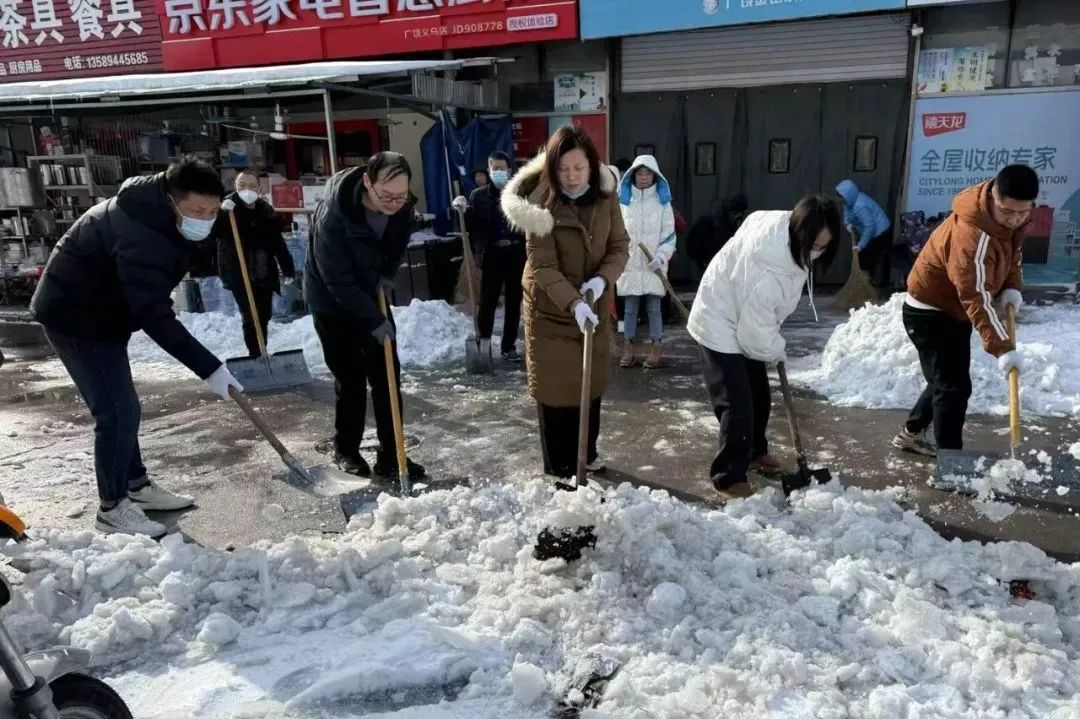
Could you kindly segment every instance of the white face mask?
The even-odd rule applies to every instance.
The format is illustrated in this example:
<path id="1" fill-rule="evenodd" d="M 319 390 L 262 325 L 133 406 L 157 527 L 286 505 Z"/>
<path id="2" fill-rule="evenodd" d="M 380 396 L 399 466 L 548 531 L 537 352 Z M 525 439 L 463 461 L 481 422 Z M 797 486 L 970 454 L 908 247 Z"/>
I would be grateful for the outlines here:
<path id="1" fill-rule="evenodd" d="M 825 254 L 825 250 L 812 250 L 809 256 L 811 261 L 815 261 Z"/>
<path id="2" fill-rule="evenodd" d="M 247 205 L 252 205 L 257 201 L 259 196 L 257 192 L 249 189 L 241 190 L 237 193 L 240 199 Z"/>
<path id="3" fill-rule="evenodd" d="M 205 220 L 181 215 L 181 223 L 179 229 L 180 234 L 187 240 L 199 242 L 206 240 L 210 234 L 215 223 L 215 219 Z"/>

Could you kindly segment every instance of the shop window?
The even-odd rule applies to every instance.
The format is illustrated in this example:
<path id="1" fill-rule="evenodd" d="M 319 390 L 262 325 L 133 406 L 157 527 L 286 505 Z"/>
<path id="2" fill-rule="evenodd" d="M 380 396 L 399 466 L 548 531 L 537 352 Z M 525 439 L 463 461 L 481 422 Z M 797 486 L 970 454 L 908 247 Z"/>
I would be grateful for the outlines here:
<path id="1" fill-rule="evenodd" d="M 716 143 L 697 143 L 695 150 L 695 174 L 701 176 L 710 176 L 716 174 Z"/>
<path id="2" fill-rule="evenodd" d="M 1043 87 L 1080 85 L 1080 3 L 1057 0 L 1026 0 L 1017 4 L 1013 27 L 1009 60 L 1009 87 Z"/>
<path id="3" fill-rule="evenodd" d="M 655 157 L 655 146 L 651 144 L 639 144 L 635 146 L 634 153 L 635 157 L 646 155 L 651 155 Z"/>
<path id="4" fill-rule="evenodd" d="M 872 172 L 876 171 L 878 138 L 873 136 L 860 136 L 855 138 L 854 153 L 854 172 Z"/>
<path id="5" fill-rule="evenodd" d="M 919 59 L 918 76 L 918 87 L 920 95 L 947 92 L 970 92 L 1006 87 L 1010 13 L 1008 2 L 999 2 L 926 9 L 924 17 L 925 32 L 922 39 L 922 52 Z"/>
<path id="6" fill-rule="evenodd" d="M 788 139 L 771 139 L 769 143 L 768 172 L 771 174 L 786 174 L 790 172 L 790 159 L 791 141 Z"/>

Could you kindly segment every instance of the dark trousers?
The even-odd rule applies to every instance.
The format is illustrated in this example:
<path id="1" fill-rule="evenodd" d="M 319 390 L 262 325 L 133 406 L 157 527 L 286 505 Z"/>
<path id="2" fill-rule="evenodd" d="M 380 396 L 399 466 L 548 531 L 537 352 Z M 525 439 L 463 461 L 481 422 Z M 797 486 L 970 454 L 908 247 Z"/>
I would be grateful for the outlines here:
<path id="1" fill-rule="evenodd" d="M 970 340 L 973 326 L 968 322 L 959 321 L 940 311 L 918 309 L 905 305 L 902 311 L 904 325 L 908 335 L 918 352 L 922 370 L 927 385 L 910 413 L 906 426 L 910 432 L 919 433 L 933 425 L 935 439 L 939 449 L 962 450 L 962 437 L 968 402 L 972 392 L 970 373 Z"/>
<path id="2" fill-rule="evenodd" d="M 869 274 L 873 284 L 879 284 L 879 279 L 889 272 L 887 267 L 882 268 L 882 258 L 885 257 L 892 243 L 892 233 L 891 229 L 871 240 L 865 248 L 858 253 L 860 269 Z"/>
<path id="3" fill-rule="evenodd" d="M 767 453 L 768 449 L 766 431 L 771 410 L 771 393 L 765 363 L 749 359 L 740 354 L 719 353 L 701 346 L 705 383 L 719 423 L 719 450 L 711 465 L 710 473 L 713 484 L 720 490 L 747 480 L 747 472 L 751 461 Z"/>
<path id="4" fill-rule="evenodd" d="M 580 411 L 580 407 L 554 407 L 538 403 L 540 435 L 545 474 L 565 479 L 573 477 L 576 473 Z M 590 404 L 588 447 L 587 462 L 593 462 L 598 456 L 596 447 L 600 429 L 600 419 L 601 399 L 597 398 Z"/>
<path id="5" fill-rule="evenodd" d="M 94 440 L 95 470 L 100 501 L 103 507 L 109 508 L 126 497 L 130 490 L 139 488 L 148 482 L 138 440 L 141 411 L 139 400 L 133 384 L 126 342 L 109 342 L 76 338 L 45 328 L 46 337 L 69 373 L 95 420 Z"/>
<path id="6" fill-rule="evenodd" d="M 332 314 L 315 313 L 313 317 L 316 331 L 322 345 L 326 362 L 335 379 L 336 406 L 335 421 L 335 446 L 338 451 L 350 455 L 357 455 L 364 434 L 367 402 L 367 389 L 370 385 L 380 451 L 394 452 L 395 438 L 384 349 L 369 332 L 352 319 Z M 395 343 L 394 348 L 394 369 L 397 380 L 399 407 L 403 407 L 400 390 L 400 366 Z"/>
<path id="7" fill-rule="evenodd" d="M 233 295 L 240 310 L 245 344 L 251 357 L 259 357 L 262 353 L 258 343 L 255 327 L 254 319 L 250 310 L 246 290 L 242 287 L 232 290 Z M 267 331 L 272 309 L 273 289 L 256 287 L 253 290 L 255 305 L 264 341 L 268 341 Z"/>
<path id="8" fill-rule="evenodd" d="M 525 250 L 520 244 L 507 247 L 491 246 L 484 252 L 481 276 L 480 304 L 478 314 L 479 331 L 481 338 L 489 339 L 492 335 L 496 310 L 499 298 L 505 288 L 504 320 L 501 347 L 502 353 L 515 349 L 521 317 L 522 290 L 522 277 L 525 265 Z"/>

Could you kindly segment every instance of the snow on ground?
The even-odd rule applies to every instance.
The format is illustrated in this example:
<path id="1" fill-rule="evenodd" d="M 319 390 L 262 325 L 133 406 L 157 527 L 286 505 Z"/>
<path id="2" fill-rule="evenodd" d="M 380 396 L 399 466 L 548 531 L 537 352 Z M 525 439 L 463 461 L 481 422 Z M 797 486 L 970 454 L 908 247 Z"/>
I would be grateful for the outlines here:
<path id="1" fill-rule="evenodd" d="M 848 321 L 836 328 L 821 355 L 797 363 L 791 379 L 824 395 L 833 403 L 844 406 L 875 408 L 911 408 L 925 386 L 916 351 L 904 330 L 901 312 L 906 295 L 898 292 L 882 305 L 869 305 L 852 312 Z M 1080 343 L 1080 309 L 1072 305 L 1025 306 L 1019 314 L 1018 344 L 1025 363 L 1020 382 L 1022 407 L 1025 412 L 1080 416 L 1080 355 L 1075 349 Z M 971 374 L 974 387 L 968 410 L 975 413 L 1007 414 L 1007 384 L 994 358 L 984 352 L 978 334 L 973 332 Z"/>
<path id="2" fill-rule="evenodd" d="M 226 553 L 183 543 L 176 535 L 157 544 L 147 539 L 41 530 L 39 539 L 11 550 L 33 563 L 24 583 L 31 593 L 6 610 L 6 626 L 31 646 L 57 641 L 92 649 L 108 678 L 141 718 L 158 719 L 238 717 L 375 717 L 468 719 L 550 716 L 554 697 L 567 695 L 569 678 L 591 659 L 615 660 L 623 666 L 605 693 L 601 716 L 710 718 L 734 714 L 777 717 L 993 717 L 1066 719 L 1080 711 L 1080 566 L 1061 565 L 1029 545 L 947 542 L 886 494 L 827 486 L 794 495 L 791 510 L 776 509 L 772 491 L 713 512 L 630 486 L 556 494 L 543 480 L 435 492 L 405 501 L 383 496 L 373 514 L 355 517 L 344 535 L 302 538 Z M 531 539 L 555 514 L 572 524 L 594 524 L 600 542 L 577 563 L 537 562 L 531 555 Z M 1029 578 L 1039 598 L 1022 606 L 1010 603 L 1007 582 Z"/>
<path id="3" fill-rule="evenodd" d="M 468 318 L 443 301 L 423 301 L 414 299 L 410 305 L 392 308 L 397 327 L 399 359 L 406 366 L 426 367 L 463 360 L 465 352 L 465 342 L 473 327 Z M 201 313 L 179 313 L 179 319 L 190 332 L 213 353 L 222 359 L 247 355 L 239 316 L 217 312 Z M 268 332 L 268 349 L 270 353 L 302 348 L 307 365 L 313 374 L 328 374 L 321 345 L 315 331 L 312 317 L 308 315 L 287 323 L 271 322 Z M 174 360 L 144 333 L 140 332 L 133 336 L 129 346 L 129 354 L 135 376 L 142 379 L 188 377 L 190 372 Z"/>

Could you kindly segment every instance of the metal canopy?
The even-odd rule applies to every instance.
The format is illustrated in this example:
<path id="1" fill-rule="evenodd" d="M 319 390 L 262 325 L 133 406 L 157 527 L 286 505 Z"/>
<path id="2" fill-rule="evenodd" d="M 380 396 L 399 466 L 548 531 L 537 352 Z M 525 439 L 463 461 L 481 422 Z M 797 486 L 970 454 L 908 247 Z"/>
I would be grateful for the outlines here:
<path id="1" fill-rule="evenodd" d="M 471 58 L 466 60 L 324 62 L 287 65 L 188 72 L 141 74 L 19 83 L 0 84 L 0 112 L 27 109 L 27 105 L 66 101 L 85 102 L 86 106 L 107 105 L 112 101 L 125 98 L 150 100 L 152 96 L 183 95 L 260 90 L 268 92 L 280 88 L 284 95 L 302 88 L 312 88 L 314 83 L 329 82 L 340 83 L 357 81 L 362 77 L 404 75 L 415 72 L 456 70 L 466 66 L 494 64 L 495 58 Z"/>

